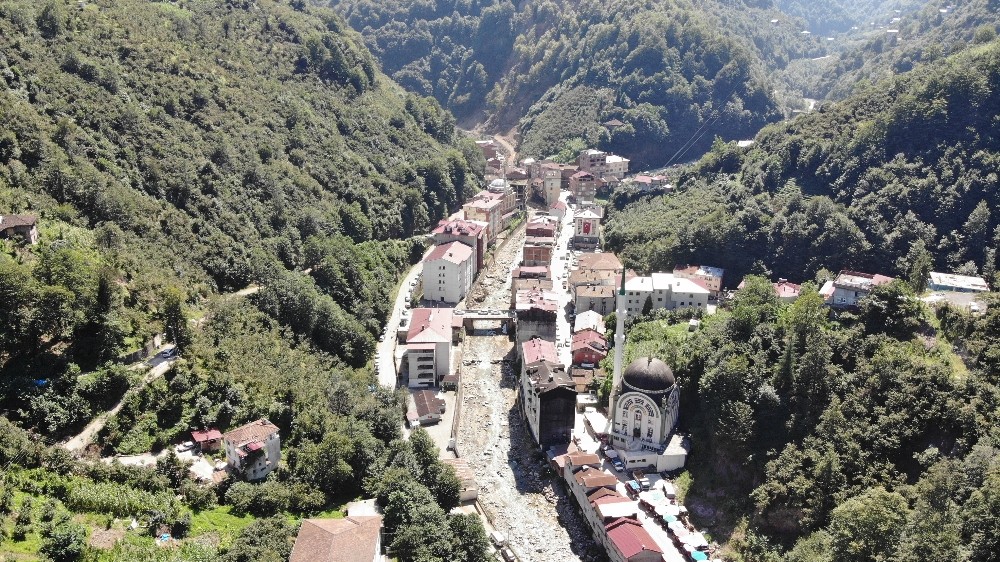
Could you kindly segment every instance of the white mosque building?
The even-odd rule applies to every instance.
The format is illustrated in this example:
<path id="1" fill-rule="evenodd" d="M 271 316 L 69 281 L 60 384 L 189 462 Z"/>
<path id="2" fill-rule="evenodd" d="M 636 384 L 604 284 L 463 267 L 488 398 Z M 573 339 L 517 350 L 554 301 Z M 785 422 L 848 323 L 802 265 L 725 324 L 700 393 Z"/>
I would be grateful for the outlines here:
<path id="1" fill-rule="evenodd" d="M 654 467 L 657 472 L 675 470 L 684 467 L 688 450 L 687 439 L 674 433 L 679 416 L 679 389 L 670 367 L 657 358 L 641 357 L 634 360 L 623 372 L 622 367 L 625 340 L 624 329 L 626 312 L 624 283 L 617 296 L 615 347 L 613 381 L 609 407 L 611 417 L 608 432 L 610 443 L 629 470 Z"/>

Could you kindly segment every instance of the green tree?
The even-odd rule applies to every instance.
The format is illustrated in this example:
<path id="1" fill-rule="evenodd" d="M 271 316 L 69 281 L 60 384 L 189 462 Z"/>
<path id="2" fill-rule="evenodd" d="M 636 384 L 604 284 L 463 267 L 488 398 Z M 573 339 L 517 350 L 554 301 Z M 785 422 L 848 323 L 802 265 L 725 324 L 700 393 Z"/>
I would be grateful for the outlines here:
<path id="1" fill-rule="evenodd" d="M 934 465 L 916 485 L 917 498 L 902 536 L 897 558 L 901 562 L 918 562 L 930 560 L 961 560 L 963 555 L 963 543 L 961 533 L 962 521 L 967 516 L 956 502 L 955 498 L 961 478 L 950 461 L 941 461 Z"/>
<path id="2" fill-rule="evenodd" d="M 168 341 L 173 342 L 182 351 L 186 349 L 191 343 L 191 336 L 188 321 L 183 310 L 184 294 L 182 290 L 176 287 L 170 287 L 164 292 L 163 319 Z"/>
<path id="3" fill-rule="evenodd" d="M 915 297 L 909 286 L 897 280 L 890 283 L 877 286 L 859 303 L 861 308 L 861 318 L 865 325 L 866 330 L 870 333 L 884 333 L 900 339 L 908 339 L 919 326 L 921 321 L 921 303 Z"/>
<path id="4" fill-rule="evenodd" d="M 71 520 L 67 517 L 49 523 L 43 533 L 43 537 L 39 552 L 54 562 L 69 562 L 80 560 L 86 551 L 87 529 L 82 525 Z"/>
<path id="5" fill-rule="evenodd" d="M 843 502 L 833 510 L 828 530 L 831 536 L 832 562 L 888 562 L 894 559 L 894 555 L 907 519 L 909 511 L 905 498 L 897 492 L 888 492 L 882 487 L 868 489 L 862 493 Z"/>
<path id="6" fill-rule="evenodd" d="M 971 496 L 965 504 L 966 508 L 963 514 L 964 528 L 964 534 L 970 538 L 969 545 L 971 550 L 970 559 L 979 562 L 995 562 L 1000 561 L 1000 467 L 994 467 L 987 475 L 981 486 L 973 492 Z"/>
<path id="7" fill-rule="evenodd" d="M 913 243 L 907 256 L 907 262 L 909 263 L 908 274 L 908 279 L 910 286 L 915 293 L 919 294 L 926 290 L 929 279 L 929 275 L 933 266 L 933 257 L 924 244 L 923 240 L 919 239 Z"/>
<path id="8" fill-rule="evenodd" d="M 448 522 L 455 540 L 453 551 L 454 560 L 462 562 L 486 562 L 490 560 L 491 546 L 479 516 L 472 514 L 450 515 Z"/>
<path id="9" fill-rule="evenodd" d="M 252 560 L 256 562 L 286 562 L 291 554 L 293 539 L 298 530 L 297 526 L 293 526 L 282 516 L 275 516 L 254 521 L 242 531 L 229 548 L 220 558 L 220 562 L 242 562 Z"/>

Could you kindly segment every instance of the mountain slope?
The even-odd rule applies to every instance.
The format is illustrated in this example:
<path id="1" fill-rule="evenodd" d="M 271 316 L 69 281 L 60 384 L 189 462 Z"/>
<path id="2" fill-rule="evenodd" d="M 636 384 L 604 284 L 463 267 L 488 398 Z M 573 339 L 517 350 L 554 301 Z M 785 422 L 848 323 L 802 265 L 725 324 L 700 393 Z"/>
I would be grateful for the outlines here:
<path id="1" fill-rule="evenodd" d="M 546 156 L 561 151 L 570 140 L 628 154 L 639 167 L 665 164 L 679 149 L 687 149 L 687 159 L 705 150 L 716 134 L 728 139 L 746 137 L 781 114 L 766 70 L 783 67 L 790 59 L 825 55 L 825 47 L 816 39 L 799 35 L 800 25 L 771 25 L 770 20 L 781 15 L 766 2 L 659 0 L 642 4 L 626 1 L 557 3 L 545 1 L 436 2 L 340 0 L 333 3 L 362 35 L 387 72 L 408 89 L 435 97 L 470 125 L 487 121 L 491 127 L 505 131 L 517 125 L 525 156 Z M 600 124 L 615 118 L 626 124 L 611 131 Z"/>

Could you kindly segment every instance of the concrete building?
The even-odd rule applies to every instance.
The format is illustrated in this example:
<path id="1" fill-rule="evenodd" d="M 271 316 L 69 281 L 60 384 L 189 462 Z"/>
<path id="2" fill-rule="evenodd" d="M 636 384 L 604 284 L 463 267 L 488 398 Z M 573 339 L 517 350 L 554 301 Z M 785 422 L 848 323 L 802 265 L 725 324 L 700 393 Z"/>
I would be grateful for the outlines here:
<path id="1" fill-rule="evenodd" d="M 526 224 L 526 236 L 535 237 L 542 237 L 555 238 L 558 234 L 560 223 L 555 217 L 547 215 L 540 215 L 535 217 Z"/>
<path id="2" fill-rule="evenodd" d="M 469 220 L 486 223 L 487 225 L 487 242 L 491 245 L 495 243 L 497 236 L 503 229 L 503 202 L 502 198 L 493 197 L 487 192 L 481 192 L 472 199 L 463 205 L 464 219 Z"/>
<path id="3" fill-rule="evenodd" d="M 575 421 L 576 401 L 576 391 L 572 381 L 564 367 L 557 362 L 545 359 L 527 363 L 528 355 L 526 350 L 525 363 L 520 388 L 522 410 L 533 438 L 544 449 L 553 445 L 565 445 L 570 442 Z"/>
<path id="4" fill-rule="evenodd" d="M 536 337 L 554 342 L 556 338 L 557 315 L 559 310 L 558 295 L 540 290 L 523 290 L 517 292 L 514 310 L 517 316 L 517 335 L 518 349 L 521 349 L 520 345 L 529 340 Z"/>
<path id="5" fill-rule="evenodd" d="M 710 292 L 705 286 L 698 281 L 686 278 L 677 277 L 672 274 L 656 272 L 649 276 L 627 277 L 625 283 L 625 305 L 627 312 L 631 315 L 641 315 L 648 303 L 652 310 L 664 308 L 669 310 L 688 309 L 707 310 Z"/>
<path id="6" fill-rule="evenodd" d="M 523 248 L 523 266 L 537 266 L 548 265 L 552 260 L 553 251 L 555 244 L 555 239 L 550 237 L 543 237 L 527 236 Z"/>
<path id="7" fill-rule="evenodd" d="M 606 544 L 609 558 L 612 562 L 659 562 L 663 560 L 664 551 L 638 520 L 632 518 L 622 517 L 608 524 L 606 528 L 607 540 Z"/>
<path id="8" fill-rule="evenodd" d="M 711 293 L 714 298 L 717 298 L 722 289 L 724 270 L 718 267 L 698 265 L 676 265 L 673 270 L 673 275 L 678 278 L 689 279 L 701 282 Z"/>
<path id="9" fill-rule="evenodd" d="M 13 239 L 22 239 L 25 243 L 33 245 L 37 243 L 39 238 L 39 234 L 37 228 L 37 218 L 29 215 L 0 215 L 0 238 Z"/>
<path id="10" fill-rule="evenodd" d="M 468 292 L 474 279 L 475 263 L 474 251 L 471 247 L 456 241 L 438 245 L 425 259 L 422 278 L 425 300 L 436 302 L 456 304 L 460 302 Z"/>
<path id="11" fill-rule="evenodd" d="M 280 440 L 278 428 L 266 419 L 261 419 L 231 430 L 223 435 L 223 443 L 227 459 L 227 464 L 233 473 L 240 476 L 249 481 L 261 480 L 276 468 L 280 460 Z"/>
<path id="12" fill-rule="evenodd" d="M 990 288 L 986 281 L 982 277 L 961 275 L 935 272 L 931 272 L 929 276 L 928 289 L 934 291 L 969 292 L 989 292 Z"/>
<path id="13" fill-rule="evenodd" d="M 829 306 L 839 308 L 856 307 L 861 300 L 869 295 L 875 287 L 892 282 L 895 278 L 874 274 L 843 270 L 838 275 L 835 280 L 827 282 L 820 290 L 820 294 Z"/>
<path id="14" fill-rule="evenodd" d="M 570 177 L 569 184 L 570 193 L 576 203 L 592 203 L 596 197 L 597 189 L 599 181 L 595 175 L 588 171 L 578 171 Z"/>
<path id="15" fill-rule="evenodd" d="M 600 216 L 588 209 L 578 213 L 574 217 L 574 235 L 572 240 L 574 248 L 584 249 L 595 248 L 600 244 Z"/>
<path id="16" fill-rule="evenodd" d="M 593 149 L 589 149 L 582 152 L 578 157 L 577 161 L 579 169 L 591 172 L 597 177 L 613 177 L 621 180 L 628 172 L 629 160 L 620 156 Z"/>
<path id="17" fill-rule="evenodd" d="M 432 232 L 432 237 L 435 243 L 439 245 L 457 241 L 475 249 L 475 261 L 474 274 L 484 267 L 485 254 L 488 246 L 487 231 L 488 223 L 456 218 L 451 218 L 446 220 L 439 221 L 438 225 Z"/>
<path id="18" fill-rule="evenodd" d="M 441 380 L 451 371 L 451 349 L 453 338 L 453 310 L 444 308 L 419 308 L 413 310 L 406 338 L 406 349 L 408 372 L 408 388 L 426 388 L 440 385 Z"/>
<path id="19" fill-rule="evenodd" d="M 607 342 L 603 335 L 592 329 L 587 329 L 573 334 L 571 344 L 572 364 L 575 366 L 580 366 L 592 368 L 607 356 L 608 352 L 608 347 Z"/>
<path id="20" fill-rule="evenodd" d="M 387 559 L 382 555 L 382 517 L 378 515 L 354 516 L 337 519 L 303 519 L 288 562 L 383 562 Z"/>
<path id="21" fill-rule="evenodd" d="M 193 431 L 191 433 L 193 441 L 202 453 L 221 450 L 223 435 L 218 429 L 212 428 L 208 428 L 210 429 Z"/>
<path id="22" fill-rule="evenodd" d="M 574 320 L 573 328 L 573 332 L 576 333 L 586 330 L 594 330 L 603 336 L 606 330 L 603 315 L 600 313 L 591 309 L 583 312 L 578 312 Z"/>

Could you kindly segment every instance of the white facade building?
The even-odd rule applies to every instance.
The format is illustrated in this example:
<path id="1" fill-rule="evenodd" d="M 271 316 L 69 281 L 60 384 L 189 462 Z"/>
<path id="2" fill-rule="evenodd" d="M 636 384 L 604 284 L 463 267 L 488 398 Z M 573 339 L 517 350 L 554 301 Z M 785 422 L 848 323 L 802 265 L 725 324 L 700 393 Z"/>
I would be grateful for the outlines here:
<path id="1" fill-rule="evenodd" d="M 668 310 L 691 309 L 707 310 L 708 302 L 711 291 L 694 280 L 675 276 L 674 274 L 657 272 L 649 276 L 639 276 L 626 279 L 625 286 L 624 305 L 628 314 L 640 316 L 648 299 L 651 299 L 651 310 L 663 308 Z"/>
<path id="2" fill-rule="evenodd" d="M 439 245 L 425 258 L 422 279 L 424 291 L 424 298 L 429 301 L 455 304 L 461 301 L 469 290 L 474 279 L 475 265 L 475 253 L 471 247 L 456 241 Z"/>
<path id="3" fill-rule="evenodd" d="M 234 472 L 251 481 L 263 479 L 276 468 L 280 460 L 280 439 L 277 427 L 266 419 L 261 419 L 232 430 L 222 436 L 228 464 Z"/>

